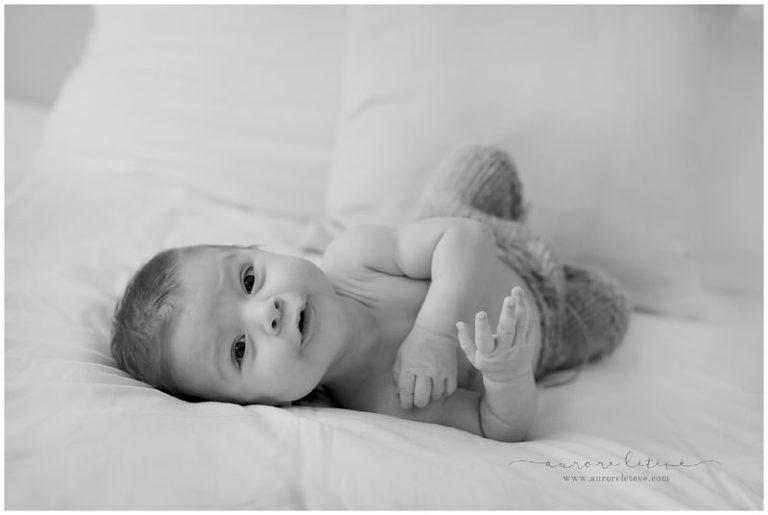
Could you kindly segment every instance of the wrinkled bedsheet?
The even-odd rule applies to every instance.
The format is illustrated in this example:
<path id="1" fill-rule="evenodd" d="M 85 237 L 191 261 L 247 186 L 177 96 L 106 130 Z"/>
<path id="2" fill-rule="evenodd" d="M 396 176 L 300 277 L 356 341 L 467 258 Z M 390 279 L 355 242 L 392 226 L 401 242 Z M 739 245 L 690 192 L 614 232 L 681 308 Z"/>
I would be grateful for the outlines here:
<path id="1" fill-rule="evenodd" d="M 191 243 L 259 243 L 271 250 L 293 252 L 305 222 L 234 208 L 140 173 L 107 176 L 38 174 L 30 159 L 45 113 L 10 104 L 6 106 L 5 459 L 6 508 L 154 509 L 652 509 L 707 508 L 758 509 L 763 507 L 762 298 L 721 294 L 713 296 L 711 317 L 698 321 L 635 314 L 625 345 L 608 359 L 589 366 L 573 384 L 540 390 L 538 415 L 527 443 L 501 444 L 448 428 L 346 410 L 310 406 L 289 408 L 182 402 L 138 382 L 117 369 L 108 351 L 109 322 L 115 301 L 135 268 L 160 248 Z"/>

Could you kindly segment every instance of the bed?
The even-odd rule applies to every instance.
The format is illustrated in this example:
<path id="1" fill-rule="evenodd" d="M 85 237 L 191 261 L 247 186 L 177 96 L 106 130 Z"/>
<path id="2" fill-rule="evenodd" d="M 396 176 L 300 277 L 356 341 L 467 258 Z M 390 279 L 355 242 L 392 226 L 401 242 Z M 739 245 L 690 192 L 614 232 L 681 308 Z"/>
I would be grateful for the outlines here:
<path id="1" fill-rule="evenodd" d="M 439 61 L 431 74 L 408 74 L 408 67 L 425 67 L 443 33 L 457 35 L 455 24 L 486 27 L 487 41 L 472 43 L 498 48 L 499 31 L 512 21 L 507 12 L 448 8 L 435 18 L 428 7 L 108 7 L 99 7 L 86 56 L 51 109 L 6 99 L 5 250 L 5 508 L 14 509 L 763 509 L 763 432 L 762 243 L 751 215 L 760 212 L 760 196 L 749 185 L 760 184 L 759 148 L 739 146 L 757 136 L 751 129 L 722 144 L 715 163 L 733 165 L 733 176 L 705 182 L 712 188 L 742 188 L 740 200 L 710 218 L 680 207 L 711 205 L 711 188 L 681 189 L 692 175 L 670 175 L 683 158 L 661 159 L 666 188 L 643 190 L 653 209 L 645 210 L 622 191 L 644 186 L 625 175 L 590 170 L 616 163 L 627 148 L 614 139 L 614 156 L 599 162 L 582 150 L 598 128 L 574 146 L 566 132 L 551 132 L 569 159 L 567 175 L 540 178 L 547 165 L 558 171 L 527 111 L 534 80 L 517 91 L 521 116 L 513 122 L 501 119 L 478 100 L 434 119 L 447 103 L 475 94 L 472 83 L 438 92 L 429 82 L 455 68 Z M 460 136 L 513 148 L 536 213 L 531 221 L 569 258 L 605 266 L 629 286 L 636 308 L 625 343 L 611 357 L 586 367 L 574 383 L 539 390 L 538 414 L 527 442 L 509 444 L 483 439 L 454 429 L 317 405 L 284 408 L 182 402 L 129 377 L 117 368 L 108 347 L 111 313 L 134 269 L 161 248 L 196 243 L 262 244 L 265 248 L 315 259 L 339 227 L 369 220 L 401 224 L 419 180 L 413 169 L 429 166 Z M 625 11 L 602 7 L 577 23 L 612 15 L 624 36 L 653 24 L 662 43 L 688 16 L 705 17 L 707 30 L 738 30 L 734 45 L 749 48 L 746 29 L 762 31 L 762 21 L 675 7 L 659 18 L 653 8 Z M 730 105 L 721 125 L 753 123 L 750 67 L 727 60 L 743 80 L 740 101 Z M 388 60 L 409 33 L 425 33 L 432 37 L 415 56 Z M 451 39 L 450 47 L 475 74 L 487 73 L 477 54 Z M 583 11 L 532 10 L 512 14 L 562 23 Z M 616 220 L 597 219 L 597 211 L 616 209 L 614 202 L 630 203 Z M 541 193 L 555 180 L 567 187 L 554 199 Z M 675 132 L 647 142 L 658 155 Z M 687 32 L 681 54 L 706 44 L 689 44 L 702 35 Z M 491 129 L 468 117 L 469 109 L 492 120 Z M 404 79 L 387 81 L 392 75 L 416 82 L 401 104 Z M 609 102 L 596 84 L 585 84 L 584 91 Z M 545 214 L 565 204 L 571 218 Z M 688 237 L 710 231 L 719 235 L 706 241 Z M 414 132 L 431 134 L 412 149 Z M 619 199 L 598 201 L 612 187 Z M 637 62 L 655 63 L 650 49 Z M 631 119 L 647 108 L 619 112 Z M 602 54 L 585 40 L 586 55 Z M 371 71 L 372 56 L 386 64 Z M 714 82 L 707 95 L 723 95 Z M 673 51 L 669 67 L 682 66 Z M 514 135 L 493 138 L 490 129 Z M 413 183 L 395 175 L 413 174 Z M 577 209 L 585 193 L 591 201 Z"/>

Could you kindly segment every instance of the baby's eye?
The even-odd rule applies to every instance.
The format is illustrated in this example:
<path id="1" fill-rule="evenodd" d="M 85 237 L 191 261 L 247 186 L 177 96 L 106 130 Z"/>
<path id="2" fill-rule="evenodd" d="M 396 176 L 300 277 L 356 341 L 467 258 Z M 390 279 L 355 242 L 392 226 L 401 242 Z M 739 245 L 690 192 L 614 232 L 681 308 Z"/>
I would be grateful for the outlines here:
<path id="1" fill-rule="evenodd" d="M 253 267 L 249 265 L 243 272 L 241 280 L 243 287 L 247 294 L 251 295 L 255 282 L 255 275 Z"/>
<path id="2" fill-rule="evenodd" d="M 232 352 L 234 359 L 239 366 L 241 365 L 241 361 L 244 356 L 246 348 L 246 344 L 245 335 L 241 335 L 233 344 Z"/>

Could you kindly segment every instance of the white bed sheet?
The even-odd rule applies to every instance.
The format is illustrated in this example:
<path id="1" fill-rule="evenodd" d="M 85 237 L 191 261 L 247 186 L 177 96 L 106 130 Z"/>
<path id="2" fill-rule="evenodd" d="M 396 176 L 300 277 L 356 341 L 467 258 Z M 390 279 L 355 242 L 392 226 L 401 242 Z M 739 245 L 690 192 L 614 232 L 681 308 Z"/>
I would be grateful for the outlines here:
<path id="1" fill-rule="evenodd" d="M 41 111 L 6 102 L 6 176 L 5 391 L 6 509 L 168 508 L 417 509 L 560 509 L 763 508 L 762 298 L 719 295 L 712 320 L 690 321 L 636 314 L 625 345 L 609 359 L 587 368 L 576 382 L 560 388 L 540 389 L 538 415 L 527 443 L 507 444 L 486 440 L 449 428 L 405 421 L 379 415 L 318 407 L 280 408 L 213 403 L 189 404 L 172 398 L 128 377 L 116 368 L 108 350 L 109 322 L 114 303 L 135 266 L 162 247 L 199 242 L 261 243 L 274 250 L 291 252 L 304 223 L 236 209 L 144 176 L 60 176 L 35 174 L 30 157 L 45 117 Z M 648 477 L 645 482 L 583 482 L 564 481 L 564 476 L 623 476 Z M 717 460 L 688 467 L 630 467 L 623 462 L 630 451 L 633 463 L 651 458 L 651 464 Z M 603 471 L 596 461 L 617 463 Z M 587 466 L 591 468 L 560 468 L 556 464 Z M 668 475 L 668 482 L 650 480 Z"/>

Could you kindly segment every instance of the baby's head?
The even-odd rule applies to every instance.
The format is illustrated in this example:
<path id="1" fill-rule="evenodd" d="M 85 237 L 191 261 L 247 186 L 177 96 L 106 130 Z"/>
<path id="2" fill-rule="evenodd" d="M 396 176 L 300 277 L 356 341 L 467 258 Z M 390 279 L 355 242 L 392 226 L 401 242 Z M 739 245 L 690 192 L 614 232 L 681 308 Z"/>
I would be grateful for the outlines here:
<path id="1" fill-rule="evenodd" d="M 171 249 L 161 252 L 141 267 L 129 283 L 115 311 L 111 345 L 112 352 L 120 367 L 138 379 L 183 399 L 279 404 L 301 399 L 317 387 L 339 357 L 343 323 L 335 291 L 323 272 L 311 262 L 300 258 L 269 253 L 256 247 L 206 246 Z"/>

